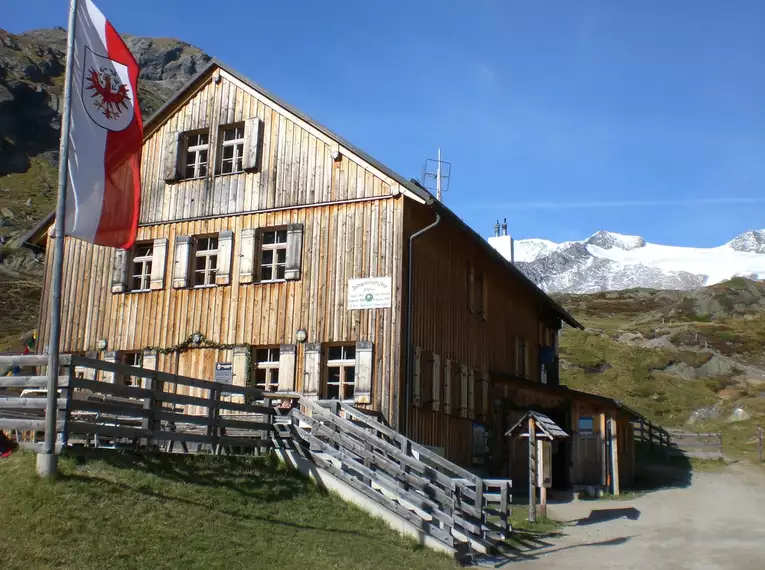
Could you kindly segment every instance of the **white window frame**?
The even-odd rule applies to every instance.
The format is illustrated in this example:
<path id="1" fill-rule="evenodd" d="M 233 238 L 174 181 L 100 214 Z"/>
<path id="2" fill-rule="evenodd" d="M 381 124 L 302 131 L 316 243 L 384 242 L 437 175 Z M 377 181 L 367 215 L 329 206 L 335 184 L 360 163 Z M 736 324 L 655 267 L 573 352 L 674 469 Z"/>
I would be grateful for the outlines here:
<path id="1" fill-rule="evenodd" d="M 276 227 L 278 228 L 266 228 L 262 230 L 259 241 L 260 247 L 258 256 L 260 282 L 280 282 L 285 280 L 288 234 L 287 228 Z M 270 264 L 264 264 L 263 259 L 264 253 L 268 251 L 272 252 L 272 259 Z M 274 243 L 265 243 L 265 236 L 269 234 L 274 234 Z M 283 255 L 283 260 L 279 263 L 278 258 L 280 251 Z M 267 269 L 270 274 L 270 278 L 263 278 Z M 284 241 L 277 241 L 281 235 Z M 281 269 L 282 277 L 279 277 L 279 269 Z"/>
<path id="2" fill-rule="evenodd" d="M 203 131 L 184 133 L 183 175 L 183 179 L 196 179 L 206 177 L 209 171 L 210 153 L 210 139 L 209 132 Z M 202 136 L 206 137 L 206 142 L 200 143 L 198 138 Z M 206 152 L 206 160 L 202 160 L 202 152 Z M 193 168 L 192 176 L 188 174 L 188 168 Z M 204 167 L 204 173 L 201 172 Z"/>
<path id="3" fill-rule="evenodd" d="M 220 142 L 219 147 L 219 162 L 218 173 L 224 175 L 244 172 L 244 160 L 245 126 L 242 122 L 238 124 L 228 125 L 221 127 L 219 138 Z M 233 155 L 230 159 L 224 157 L 226 149 L 233 147 Z M 230 140 L 225 139 L 226 132 L 234 131 L 234 138 Z M 235 136 L 238 129 L 240 132 L 240 137 Z M 230 170 L 226 171 L 226 165 L 230 165 Z"/>
<path id="4" fill-rule="evenodd" d="M 121 363 L 132 367 L 143 368 L 143 354 L 140 350 L 135 352 L 128 352 L 122 353 L 120 359 Z M 135 376 L 131 376 L 123 376 L 123 384 L 129 386 L 141 386 L 141 382 L 142 378 Z"/>
<path id="5" fill-rule="evenodd" d="M 330 386 L 337 386 L 337 400 L 349 400 L 353 399 L 356 383 L 356 348 L 355 344 L 345 344 L 343 345 L 332 345 L 327 348 L 327 355 L 325 367 L 325 372 L 324 393 L 326 398 L 330 400 L 329 389 Z M 330 382 L 329 370 L 333 368 L 339 368 L 338 382 Z M 330 350 L 341 348 L 341 358 L 337 359 L 330 359 Z M 352 393 L 344 397 L 345 386 L 352 386 Z M 353 381 L 347 381 L 347 373 L 349 369 L 353 371 Z M 347 349 L 352 349 L 352 356 L 348 358 Z"/>
<path id="6" fill-rule="evenodd" d="M 278 391 L 279 384 L 278 380 L 279 375 L 280 353 L 280 349 L 277 345 L 270 347 L 260 347 L 255 349 L 254 370 L 255 368 L 255 386 L 261 389 L 265 392 L 274 392 Z M 259 382 L 257 376 L 257 370 L 265 370 L 265 382 Z M 267 360 L 259 360 L 259 352 L 266 351 Z"/>
<path id="7" fill-rule="evenodd" d="M 130 261 L 129 276 L 129 290 L 132 292 L 146 292 L 151 290 L 151 279 L 154 249 L 154 244 L 151 240 L 147 242 L 137 242 L 133 248 Z M 148 254 L 140 256 L 136 254 L 141 247 L 148 247 Z M 140 286 L 136 288 L 134 285 L 134 278 L 140 278 Z M 136 273 L 136 266 L 140 264 L 140 272 Z"/>
<path id="8" fill-rule="evenodd" d="M 192 283 L 194 288 L 199 288 L 212 287 L 216 285 L 216 279 L 218 264 L 218 257 L 220 249 L 219 239 L 218 235 L 194 236 L 194 258 L 192 272 Z M 202 240 L 206 240 L 208 247 L 211 240 L 215 240 L 215 249 L 200 249 Z M 205 265 L 204 269 L 197 269 L 197 260 L 201 258 L 205 258 Z M 202 282 L 198 284 L 197 277 L 199 273 L 203 274 Z M 214 268 L 211 267 L 214 258 Z"/>

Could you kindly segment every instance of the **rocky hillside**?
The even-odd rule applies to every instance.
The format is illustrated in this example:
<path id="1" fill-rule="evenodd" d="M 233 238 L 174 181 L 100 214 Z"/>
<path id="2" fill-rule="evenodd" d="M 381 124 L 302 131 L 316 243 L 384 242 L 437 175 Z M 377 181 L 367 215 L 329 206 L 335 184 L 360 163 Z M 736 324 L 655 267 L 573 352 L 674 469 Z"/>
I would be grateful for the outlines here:
<path id="1" fill-rule="evenodd" d="M 586 325 L 586 331 L 565 330 L 561 336 L 562 382 L 575 388 L 616 398 L 662 425 L 694 431 L 722 431 L 726 452 L 735 457 L 754 457 L 757 425 L 765 422 L 765 283 L 738 278 L 723 283 L 689 292 L 640 289 L 583 295 L 559 295 L 557 299 Z"/>
<path id="2" fill-rule="evenodd" d="M 63 28 L 30 31 L 17 36 L 0 29 L 0 235 L 5 237 L 25 229 L 50 211 L 55 200 L 56 169 L 59 139 L 61 96 L 64 81 L 66 32 Z M 139 86 L 139 100 L 144 117 L 148 117 L 182 85 L 210 60 L 209 56 L 191 45 L 172 39 L 126 36 L 125 40 L 141 67 Z"/>

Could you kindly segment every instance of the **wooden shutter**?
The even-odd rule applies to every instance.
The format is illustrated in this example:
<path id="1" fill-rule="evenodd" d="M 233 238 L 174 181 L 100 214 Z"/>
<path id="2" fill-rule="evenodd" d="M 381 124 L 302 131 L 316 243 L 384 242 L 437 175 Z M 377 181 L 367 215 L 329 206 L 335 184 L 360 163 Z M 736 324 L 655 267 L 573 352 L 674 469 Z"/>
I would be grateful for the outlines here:
<path id="1" fill-rule="evenodd" d="M 220 232 L 218 236 L 218 248 L 216 274 L 216 285 L 229 285 L 231 280 L 231 271 L 233 247 L 233 232 L 229 230 L 225 230 Z"/>
<path id="2" fill-rule="evenodd" d="M 157 370 L 157 350 L 145 350 L 142 355 L 142 363 L 141 367 L 144 369 L 153 370 Z M 139 386 L 144 389 L 147 385 L 148 378 L 139 378 Z"/>
<path id="3" fill-rule="evenodd" d="M 372 380 L 373 374 L 373 343 L 368 341 L 360 341 L 356 343 L 356 353 L 354 399 L 354 403 L 360 403 L 367 404 L 371 403 Z"/>
<path id="4" fill-rule="evenodd" d="M 257 171 L 259 164 L 261 133 L 261 122 L 259 118 L 255 117 L 245 120 L 245 137 L 243 153 L 243 169 L 246 171 Z"/>
<path id="5" fill-rule="evenodd" d="M 249 384 L 250 376 L 250 369 L 249 364 L 251 360 L 252 347 L 248 346 L 235 346 L 233 349 L 232 364 L 233 380 L 233 384 L 237 386 L 246 386 Z"/>
<path id="6" fill-rule="evenodd" d="M 414 352 L 413 368 L 412 405 L 415 407 L 421 407 L 421 364 L 422 352 L 419 347 L 415 347 Z"/>
<path id="7" fill-rule="evenodd" d="M 303 232 L 303 224 L 291 224 L 288 226 L 285 277 L 286 280 L 299 280 L 301 272 Z"/>
<path id="8" fill-rule="evenodd" d="M 309 399 L 317 399 L 319 392 L 319 386 L 321 374 L 321 343 L 309 343 L 305 345 L 305 366 L 302 390 L 302 394 Z"/>
<path id="9" fill-rule="evenodd" d="M 254 279 L 255 257 L 255 238 L 256 230 L 252 228 L 243 229 L 241 236 L 240 252 L 239 271 L 239 283 L 252 283 Z"/>
<path id="10" fill-rule="evenodd" d="M 183 140 L 181 132 L 176 131 L 167 134 L 165 141 L 164 148 L 163 177 L 166 182 L 171 182 L 179 180 L 181 176 L 179 165 L 179 157 Z"/>
<path id="11" fill-rule="evenodd" d="M 191 251 L 191 236 L 177 236 L 175 240 L 174 255 L 173 284 L 175 289 L 188 287 L 189 277 L 189 259 Z"/>
<path id="12" fill-rule="evenodd" d="M 444 402 L 444 413 L 448 414 L 452 414 L 452 373 L 451 375 L 452 369 L 451 362 L 448 358 L 445 362 L 444 371 L 444 388 L 443 392 Z"/>
<path id="13" fill-rule="evenodd" d="M 467 417 L 468 405 L 468 373 L 466 365 L 460 365 L 459 370 L 459 396 L 458 401 L 459 403 L 457 413 L 458 417 Z"/>
<path id="14" fill-rule="evenodd" d="M 103 361 L 111 363 L 115 363 L 117 359 L 117 353 L 114 351 L 108 351 L 103 353 Z M 115 373 L 110 371 L 102 371 L 102 378 L 104 382 L 114 384 L 115 380 Z"/>
<path id="15" fill-rule="evenodd" d="M 153 246 L 152 263 L 150 289 L 153 290 L 160 290 L 164 288 L 164 281 L 166 264 L 167 246 L 168 240 L 165 238 L 158 238 L 154 240 Z"/>
<path id="16" fill-rule="evenodd" d="M 441 401 L 441 357 L 437 354 L 433 354 L 432 373 L 432 411 L 436 412 L 440 411 Z"/>
<path id="17" fill-rule="evenodd" d="M 295 364 L 297 347 L 293 344 L 284 344 L 280 346 L 279 358 L 278 387 L 279 392 L 295 392 Z"/>
<path id="18" fill-rule="evenodd" d="M 475 419 L 475 369 L 469 368 L 467 374 L 467 397 L 466 414 L 469 419 Z"/>
<path id="19" fill-rule="evenodd" d="M 111 287 L 112 293 L 123 293 L 127 291 L 127 267 L 128 259 L 127 250 L 121 249 L 116 249 L 115 253 L 114 262 L 112 273 Z"/>

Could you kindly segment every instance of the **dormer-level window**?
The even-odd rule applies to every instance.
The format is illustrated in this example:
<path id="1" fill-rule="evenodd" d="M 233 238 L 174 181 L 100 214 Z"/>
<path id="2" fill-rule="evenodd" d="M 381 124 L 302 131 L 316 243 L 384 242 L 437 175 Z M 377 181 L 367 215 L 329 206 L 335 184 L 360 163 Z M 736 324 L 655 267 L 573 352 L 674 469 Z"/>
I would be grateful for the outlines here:
<path id="1" fill-rule="evenodd" d="M 205 132 L 189 133 L 185 135 L 185 145 L 184 178 L 189 179 L 198 178 L 202 178 L 207 175 L 209 154 L 209 135 L 206 131 Z"/>
<path id="2" fill-rule="evenodd" d="M 203 287 L 214 286 L 216 283 L 216 275 L 218 256 L 218 236 L 200 236 L 195 239 L 194 250 L 195 263 L 194 270 L 194 279 L 193 283 L 194 287 Z"/>
<path id="3" fill-rule="evenodd" d="M 153 242 L 140 242 L 135 245 L 132 254 L 130 273 L 130 290 L 136 292 L 150 290 L 153 258 Z"/>
<path id="4" fill-rule="evenodd" d="M 243 160 L 245 140 L 245 128 L 243 124 L 228 126 L 221 129 L 219 157 L 221 157 L 219 171 L 222 174 L 227 174 L 243 172 Z"/>

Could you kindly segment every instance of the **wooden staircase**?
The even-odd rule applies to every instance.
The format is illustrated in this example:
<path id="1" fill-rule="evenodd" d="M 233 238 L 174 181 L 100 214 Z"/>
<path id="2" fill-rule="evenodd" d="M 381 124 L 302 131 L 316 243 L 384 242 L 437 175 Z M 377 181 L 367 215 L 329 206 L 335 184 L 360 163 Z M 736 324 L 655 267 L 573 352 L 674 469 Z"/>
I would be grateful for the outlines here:
<path id="1" fill-rule="evenodd" d="M 443 458 L 355 408 L 337 401 L 322 403 L 301 399 L 299 407 L 275 418 L 275 446 L 286 446 L 362 495 L 405 521 L 420 533 L 436 539 L 440 544 L 456 552 L 478 552 L 487 554 L 502 543 L 510 534 L 511 481 L 507 480 L 493 480 L 483 479 Z"/>

